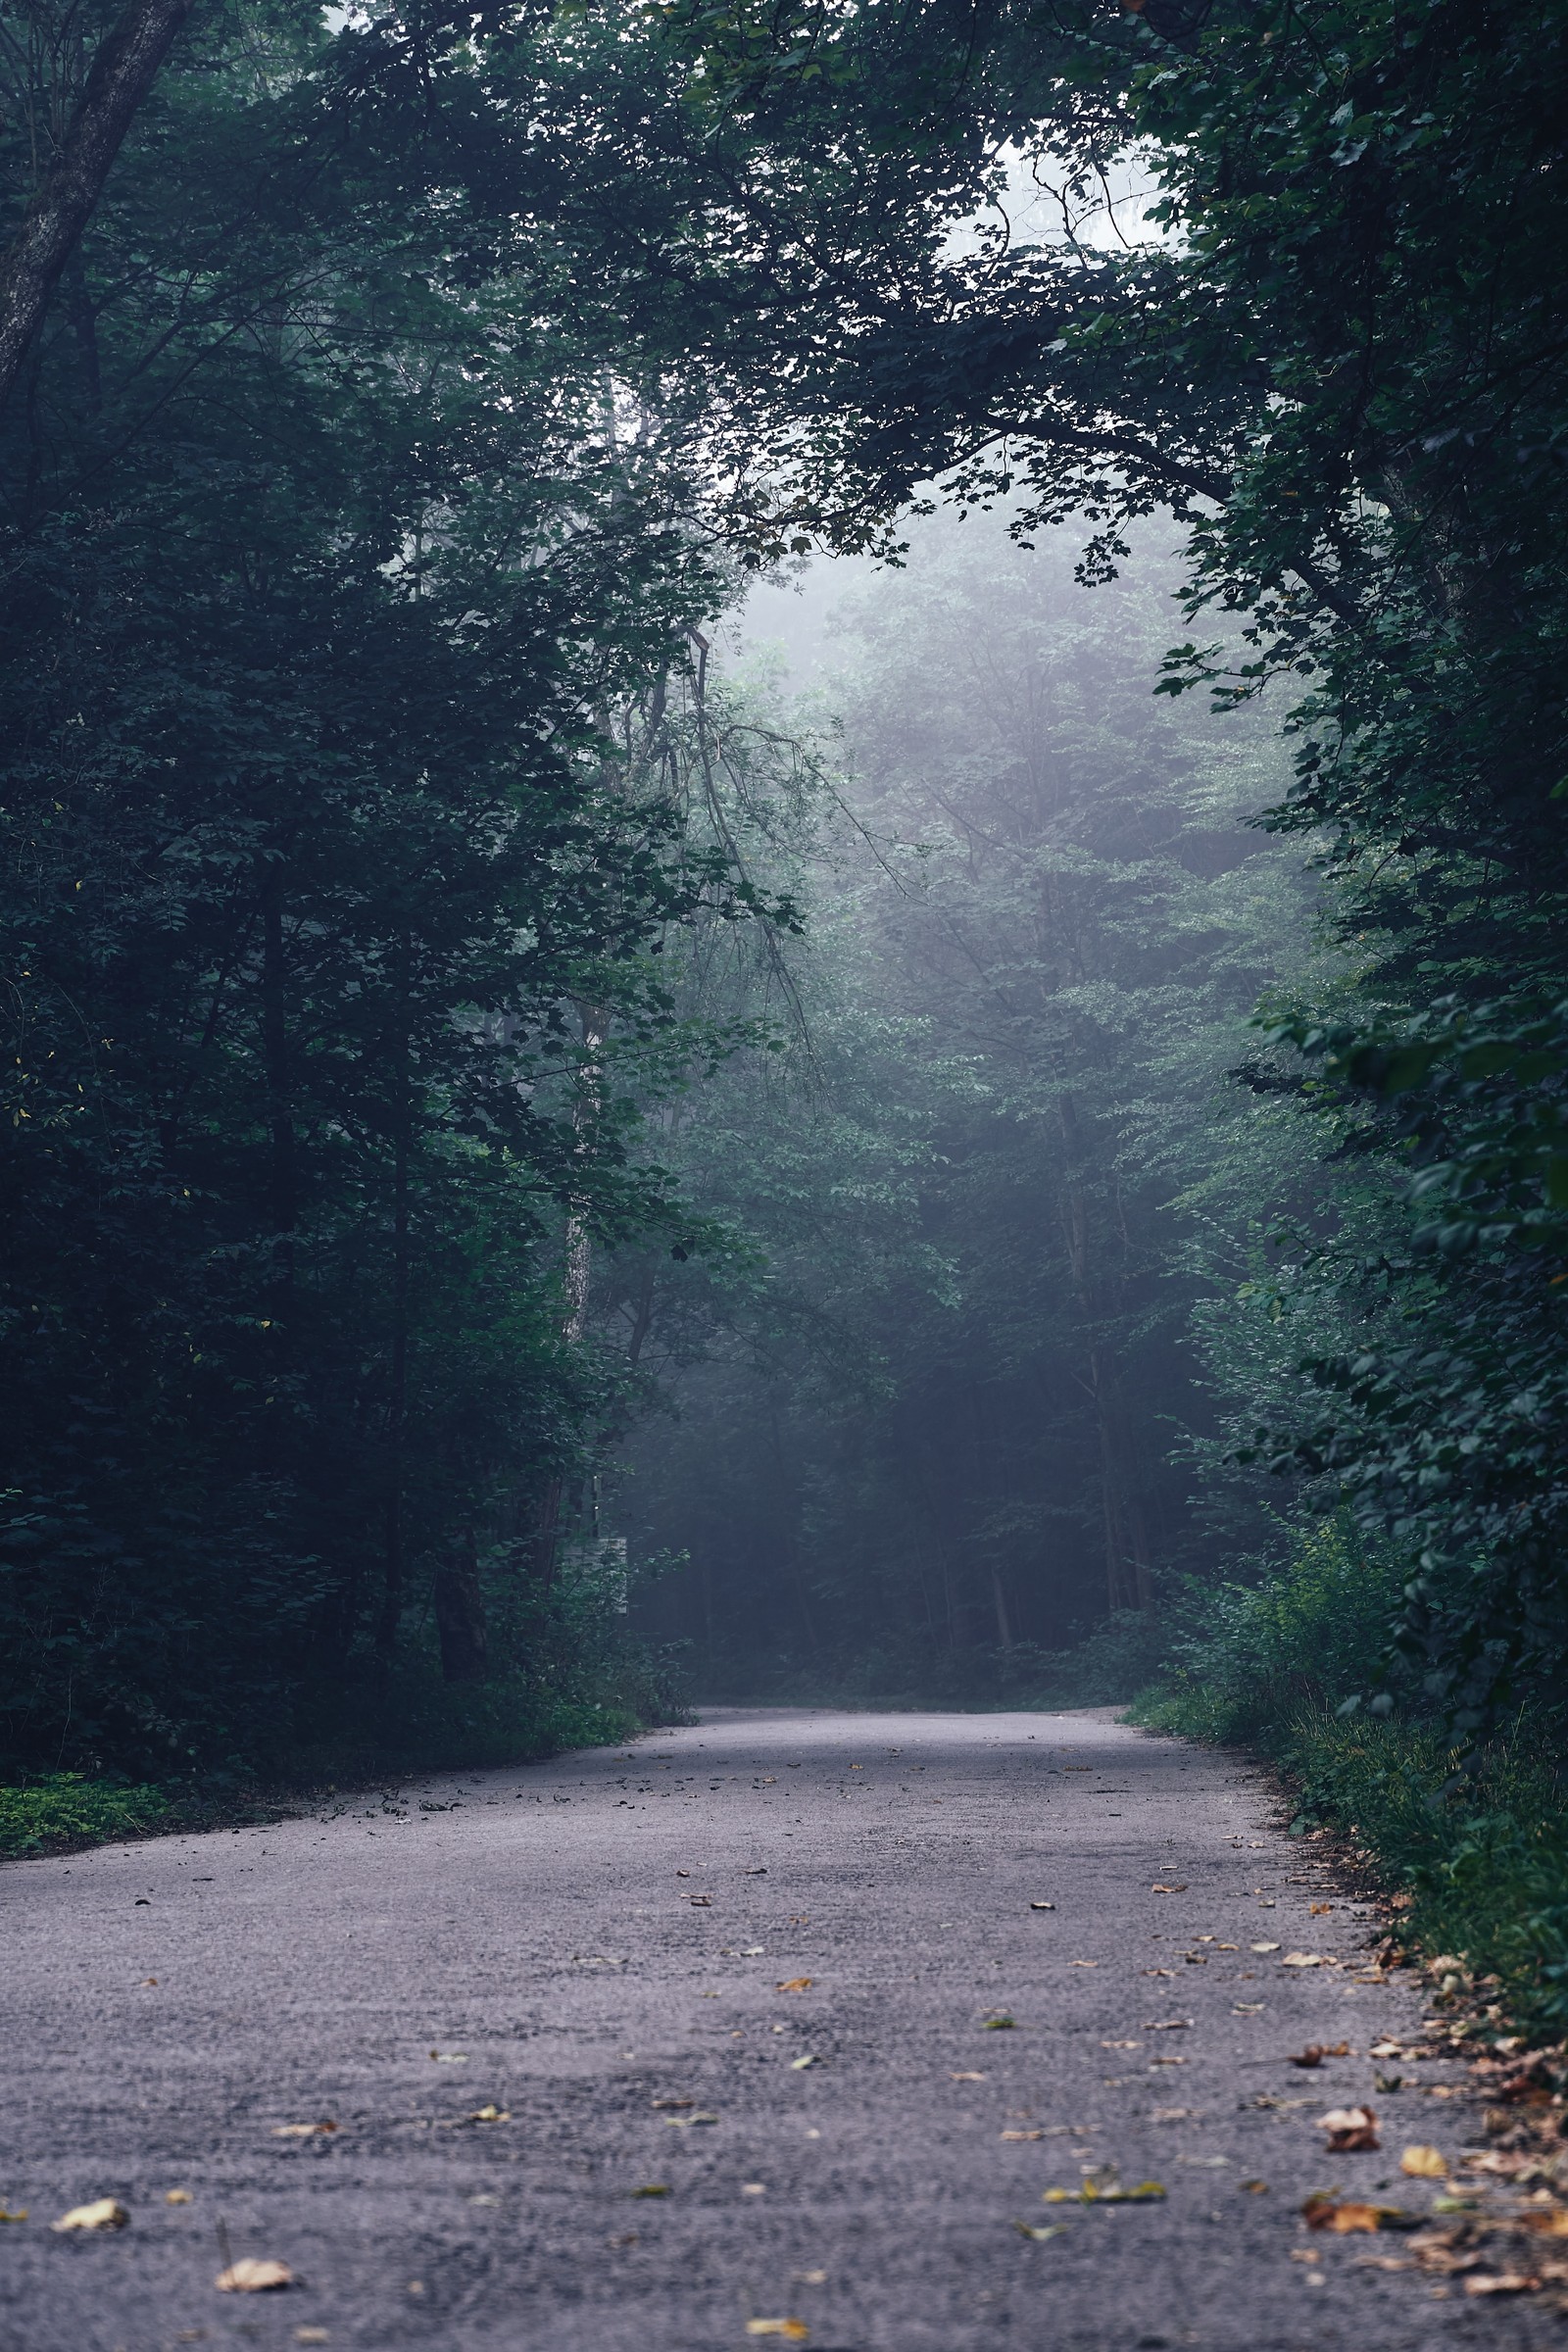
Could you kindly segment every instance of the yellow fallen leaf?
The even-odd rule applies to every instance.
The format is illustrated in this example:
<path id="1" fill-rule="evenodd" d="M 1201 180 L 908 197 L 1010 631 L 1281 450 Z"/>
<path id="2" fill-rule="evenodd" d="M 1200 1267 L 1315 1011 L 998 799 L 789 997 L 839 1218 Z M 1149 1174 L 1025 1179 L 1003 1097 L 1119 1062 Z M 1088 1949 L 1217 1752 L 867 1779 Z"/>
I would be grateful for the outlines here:
<path id="1" fill-rule="evenodd" d="M 775 1988 L 782 1992 L 801 1993 L 812 1988 L 814 1981 L 808 1977 L 800 1977 L 779 1983 Z"/>
<path id="2" fill-rule="evenodd" d="M 1015 2030 L 1015 2020 L 1009 2015 L 999 2015 L 983 2021 L 983 2031 L 1001 2031 Z"/>
<path id="3" fill-rule="evenodd" d="M 652 2183 L 639 2186 L 630 2193 L 636 2198 L 662 2198 L 670 2195 L 670 2190 L 667 2184 Z"/>
<path id="4" fill-rule="evenodd" d="M 1014 2130 L 1004 2130 L 1000 2135 L 1002 2141 L 1014 2143 L 1037 2142 L 1045 2136 L 1042 2129 L 1024 2131 Z"/>
<path id="5" fill-rule="evenodd" d="M 56 2232 L 118 2230 L 126 2226 L 130 2218 L 127 2210 L 114 2199 L 107 2198 L 73 2208 L 51 2226 Z"/>
<path id="6" fill-rule="evenodd" d="M 313 2123 L 297 2123 L 272 2128 L 272 2136 L 299 2138 L 335 2133 L 339 2128 L 335 2121 L 328 2119 Z"/>
<path id="7" fill-rule="evenodd" d="M 748 2335 L 755 2337 L 779 2337 L 792 2341 L 803 2342 L 809 2339 L 809 2328 L 797 2318 L 778 2318 L 774 2319 L 752 2319 L 746 2323 Z"/>
<path id="8" fill-rule="evenodd" d="M 720 2119 L 715 2112 L 699 2111 L 688 2114 L 666 2115 L 663 2120 L 668 2127 L 679 2129 L 715 2126 Z"/>
<path id="9" fill-rule="evenodd" d="M 1299 1951 L 1287 1953 L 1281 1963 L 1282 1966 L 1300 1969 L 1314 1968 L 1324 1965 L 1323 1955 Z"/>
<path id="10" fill-rule="evenodd" d="M 302 2327 L 294 2330 L 293 2342 L 303 2345 L 323 2345 L 330 2342 L 329 2332 L 326 2328 L 318 2327 Z"/>
<path id="11" fill-rule="evenodd" d="M 28 2209 L 23 2208 L 13 2212 L 0 2205 L 0 2224 L 18 2224 L 25 2222 L 28 2217 Z"/>
<path id="12" fill-rule="evenodd" d="M 1256 1955 L 1267 1955 L 1278 1951 L 1282 1948 L 1278 1942 L 1252 1942 L 1249 1947 L 1250 1951 Z"/>
<path id="13" fill-rule="evenodd" d="M 1037 2242 L 1044 2242 L 1066 2233 L 1066 2226 L 1059 2224 L 1044 2226 L 1034 2226 L 1016 2219 L 1011 2226 L 1024 2238 Z"/>
<path id="14" fill-rule="evenodd" d="M 271 2259 L 243 2258 L 220 2272 L 215 2282 L 220 2292 L 261 2292 L 286 2288 L 294 2283 L 293 2275 L 286 2265 Z"/>
<path id="15" fill-rule="evenodd" d="M 492 2103 L 468 2115 L 467 2120 L 477 2124 L 485 2124 L 507 2122 L 512 2120 L 510 2111 L 501 2110 Z"/>
<path id="16" fill-rule="evenodd" d="M 183 2206 L 192 2203 L 192 2193 L 186 2188 L 174 2188 L 165 2193 L 165 2203 L 171 2206 Z"/>
<path id="17" fill-rule="evenodd" d="M 805 2054 L 790 2063 L 791 2071 L 804 2071 L 821 2062 L 813 2054 Z"/>
<path id="18" fill-rule="evenodd" d="M 1424 2144 L 1412 2144 L 1405 2148 L 1400 2160 L 1400 2170 L 1404 2175 L 1417 2178 L 1446 2179 L 1449 2170 L 1446 2157 L 1435 2147 Z"/>

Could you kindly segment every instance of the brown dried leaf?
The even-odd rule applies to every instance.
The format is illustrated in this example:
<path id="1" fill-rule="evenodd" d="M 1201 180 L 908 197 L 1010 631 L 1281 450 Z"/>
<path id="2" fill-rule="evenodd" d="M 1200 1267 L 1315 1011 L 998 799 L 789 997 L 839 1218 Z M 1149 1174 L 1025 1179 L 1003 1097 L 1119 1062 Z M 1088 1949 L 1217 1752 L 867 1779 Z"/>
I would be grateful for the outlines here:
<path id="1" fill-rule="evenodd" d="M 1328 2132 L 1328 2150 L 1332 2153 L 1375 2151 L 1379 2146 L 1376 2112 L 1369 2106 L 1332 2109 L 1318 2119 L 1318 2128 Z"/>
<path id="2" fill-rule="evenodd" d="M 808 2340 L 810 2331 L 808 2326 L 797 2318 L 752 2319 L 746 2323 L 748 2335 L 755 2337 L 781 2337 L 787 2340 L 802 2342 Z"/>
<path id="3" fill-rule="evenodd" d="M 1298 2068 L 1316 2069 L 1326 2057 L 1349 2055 L 1349 2045 L 1345 2040 L 1335 2045 L 1309 2044 L 1301 2052 L 1289 2055 L 1289 2063 Z"/>
<path id="4" fill-rule="evenodd" d="M 1179 1893 L 1187 1890 L 1187 1883 L 1174 1883 L 1168 1884 L 1156 1883 L 1152 1886 L 1151 1892 L 1165 1895 Z"/>
<path id="5" fill-rule="evenodd" d="M 808 1977 L 800 1977 L 781 1982 L 775 1986 L 780 1992 L 802 1993 L 811 1988 L 814 1981 Z"/>
<path id="6" fill-rule="evenodd" d="M 1306 2200 L 1301 2209 L 1307 2228 L 1312 2230 L 1334 2234 L 1376 2233 L 1379 2230 L 1409 2227 L 1414 2219 L 1400 2209 L 1357 2201 L 1342 2201 L 1327 2193 L 1319 2192 Z"/>
<path id="7" fill-rule="evenodd" d="M 288 2138 L 302 2138 L 335 2133 L 340 2127 L 334 2120 L 326 2119 L 313 2123 L 295 2123 L 272 2128 L 271 2135 Z"/>
<path id="8" fill-rule="evenodd" d="M 219 2273 L 215 2283 L 220 2292 L 261 2292 L 286 2288 L 294 2283 L 293 2275 L 286 2265 L 271 2259 L 243 2258 Z"/>
<path id="9" fill-rule="evenodd" d="M 1463 2292 L 1471 2297 L 1500 2293 L 1509 2294 L 1539 2291 L 1543 2281 L 1539 2276 L 1509 2273 L 1489 2275 L 1472 2275 L 1463 2280 Z"/>

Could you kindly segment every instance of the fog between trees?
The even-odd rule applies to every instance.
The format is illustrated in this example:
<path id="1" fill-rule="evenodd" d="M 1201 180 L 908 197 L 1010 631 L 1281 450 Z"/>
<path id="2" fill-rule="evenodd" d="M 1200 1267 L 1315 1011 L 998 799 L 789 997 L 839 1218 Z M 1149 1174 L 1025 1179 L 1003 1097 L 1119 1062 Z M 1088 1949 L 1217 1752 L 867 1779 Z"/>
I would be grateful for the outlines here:
<path id="1" fill-rule="evenodd" d="M 736 1689 L 994 1693 L 1111 1611 L 1147 1609 L 1178 1571 L 1208 1571 L 1271 1541 L 1256 1481 L 1223 1470 L 1224 1441 L 1275 1348 L 1260 1299 L 1268 1232 L 1311 1213 L 1320 1173 L 1299 1124 L 1234 1075 L 1260 1048 L 1247 1023 L 1264 992 L 1327 966 L 1313 932 L 1317 888 L 1301 849 L 1254 826 L 1285 781 L 1276 722 L 1257 709 L 1220 717 L 1152 693 L 1174 613 L 1171 534 L 1152 523 L 1115 583 L 1085 590 L 1065 532 L 1021 549 L 996 514 L 918 524 L 902 567 L 807 578 L 797 612 L 776 591 L 722 677 L 714 727 L 737 746 L 762 867 L 800 896 L 808 924 L 778 966 L 746 953 L 693 982 L 769 1019 L 768 1051 L 742 1053 L 684 1103 L 672 1139 L 686 1187 L 756 1247 L 739 1285 L 665 1278 L 646 1345 L 667 1387 L 606 1487 L 604 1509 L 642 1550 L 691 1553 L 639 1610 L 644 1623 L 692 1642 L 702 1684 Z M 807 662 L 782 674 L 764 640 L 769 619 L 806 626 Z M 795 799 L 776 780 L 786 737 L 815 763 Z"/>

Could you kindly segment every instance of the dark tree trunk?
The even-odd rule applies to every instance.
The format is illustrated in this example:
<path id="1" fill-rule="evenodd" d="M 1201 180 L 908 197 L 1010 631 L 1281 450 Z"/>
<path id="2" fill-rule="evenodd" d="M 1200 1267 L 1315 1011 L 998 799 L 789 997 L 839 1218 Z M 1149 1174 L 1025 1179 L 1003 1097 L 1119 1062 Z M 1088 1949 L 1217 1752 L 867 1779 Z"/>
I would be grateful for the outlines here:
<path id="1" fill-rule="evenodd" d="M 487 1629 L 474 1532 L 470 1527 L 460 1532 L 436 1572 L 434 1583 L 434 1610 L 440 1645 L 443 1677 L 448 1684 L 478 1684 L 487 1676 Z"/>
<path id="2" fill-rule="evenodd" d="M 18 233 L 0 265 L 0 407 L 8 399 L 53 292 L 92 214 L 124 136 L 194 0 L 131 0 L 97 53 L 62 149 L 31 200 Z"/>

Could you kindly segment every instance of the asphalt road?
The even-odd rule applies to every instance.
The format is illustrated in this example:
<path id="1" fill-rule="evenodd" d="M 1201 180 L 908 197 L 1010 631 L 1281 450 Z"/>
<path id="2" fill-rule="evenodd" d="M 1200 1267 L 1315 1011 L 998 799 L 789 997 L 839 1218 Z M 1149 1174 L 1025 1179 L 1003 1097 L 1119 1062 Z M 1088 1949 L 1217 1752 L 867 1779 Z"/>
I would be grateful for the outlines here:
<path id="1" fill-rule="evenodd" d="M 1540 2308 L 1364 2266 L 1390 2240 L 1335 2239 L 1309 2262 L 1298 2208 L 1314 2187 L 1426 2198 L 1397 2169 L 1405 2140 L 1458 2149 L 1479 2121 L 1465 2097 L 1432 2098 L 1453 2070 L 1425 2061 L 1384 2095 L 1364 2055 L 1301 2075 L 1285 2058 L 1305 2043 L 1419 2037 L 1420 1992 L 1411 1982 L 1357 1983 L 1372 1928 L 1281 1828 L 1266 1785 L 1237 1762 L 1117 1727 L 1108 1714 L 951 1716 L 736 1711 L 616 1750 L 404 1788 L 273 1828 L 159 1840 L 0 1869 L 6 2115 L 0 2201 L 29 2220 L 0 2226 L 0 2344 L 6 2352 L 152 2352 L 186 2344 L 577 2352 L 743 2352 L 757 2320 L 798 2321 L 814 2352 L 1124 2352 L 1169 2345 L 1254 2352 L 1544 2346 L 1562 2328 Z M 1316 2114 L 1371 2094 L 1384 2117 L 1385 2153 L 1325 2158 Z M 1143 2205 L 1047 2205 L 1042 2194 L 1102 2167 L 1168 2192 Z M 297 2283 L 272 2294 L 219 2294 L 214 2278 L 229 2257 L 280 2260 Z M 130 2212 L 118 2232 L 63 2236 L 47 2226 L 69 2207 L 108 2196 Z"/>

